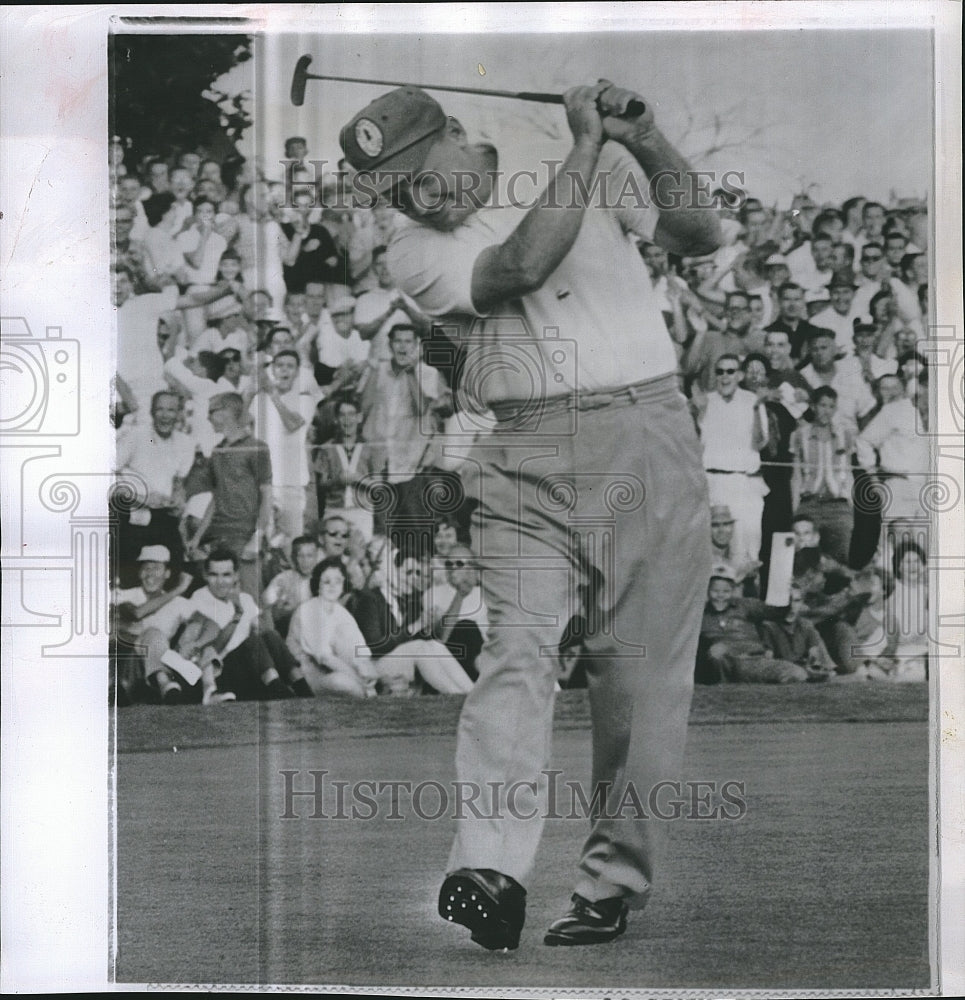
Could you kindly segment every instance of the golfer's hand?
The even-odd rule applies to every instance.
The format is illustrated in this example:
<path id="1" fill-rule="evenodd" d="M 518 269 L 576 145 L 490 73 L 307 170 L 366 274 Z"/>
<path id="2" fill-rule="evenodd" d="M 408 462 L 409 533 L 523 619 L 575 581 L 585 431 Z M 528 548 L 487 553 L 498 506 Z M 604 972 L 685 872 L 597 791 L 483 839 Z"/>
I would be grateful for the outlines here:
<path id="1" fill-rule="evenodd" d="M 563 96 L 569 126 L 575 142 L 585 138 L 600 147 L 605 139 L 602 119 L 597 104 L 598 97 L 606 88 L 606 83 L 602 82 L 591 86 L 581 86 L 569 89 Z"/>
<path id="2" fill-rule="evenodd" d="M 609 81 L 602 80 L 598 83 L 604 87 L 598 98 L 598 106 L 602 115 L 602 121 L 605 137 L 620 142 L 632 136 L 639 138 L 654 128 L 654 117 L 649 102 L 645 102 L 640 95 L 632 91 L 617 87 Z M 645 105 L 644 115 L 632 118 L 624 117 L 631 101 L 638 101 Z"/>

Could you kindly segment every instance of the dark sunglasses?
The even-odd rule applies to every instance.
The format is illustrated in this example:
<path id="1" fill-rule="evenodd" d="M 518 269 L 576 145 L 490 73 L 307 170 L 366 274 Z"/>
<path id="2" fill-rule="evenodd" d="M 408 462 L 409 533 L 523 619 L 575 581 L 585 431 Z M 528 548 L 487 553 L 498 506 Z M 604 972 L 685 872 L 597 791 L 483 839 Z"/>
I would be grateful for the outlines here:
<path id="1" fill-rule="evenodd" d="M 444 563 L 445 569 L 449 570 L 452 569 L 461 569 L 466 567 L 470 564 L 465 561 L 460 559 L 454 560 L 450 560 L 446 559 Z"/>
<path id="2" fill-rule="evenodd" d="M 718 367 L 714 370 L 717 375 L 730 374 L 736 374 L 739 369 L 734 367 L 728 368 L 724 368 Z"/>

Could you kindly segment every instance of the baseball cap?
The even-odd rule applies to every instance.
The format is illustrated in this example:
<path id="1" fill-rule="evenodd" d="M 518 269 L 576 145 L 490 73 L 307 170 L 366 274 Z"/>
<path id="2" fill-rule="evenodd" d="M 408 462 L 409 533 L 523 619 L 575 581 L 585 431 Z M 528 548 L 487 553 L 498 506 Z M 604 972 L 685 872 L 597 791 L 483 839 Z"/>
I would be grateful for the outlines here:
<path id="1" fill-rule="evenodd" d="M 171 558 L 169 549 L 165 545 L 156 544 L 142 547 L 137 560 L 139 562 L 151 561 L 152 562 L 169 563 Z"/>
<path id="2" fill-rule="evenodd" d="M 439 103 L 418 87 L 406 86 L 382 95 L 355 115 L 340 131 L 340 144 L 347 160 L 360 174 L 367 177 L 376 192 L 384 193 L 403 175 L 412 176 L 420 169 L 431 146 L 447 122 L 447 117 Z"/>
<path id="3" fill-rule="evenodd" d="M 823 286 L 820 288 L 806 291 L 805 296 L 805 302 L 810 304 L 827 301 L 829 300 L 829 292 L 827 286 Z"/>
<path id="4" fill-rule="evenodd" d="M 843 288 L 855 288 L 857 287 L 850 273 L 843 271 L 836 271 L 828 285 L 828 289 Z"/>
<path id="5" fill-rule="evenodd" d="M 716 564 L 712 567 L 710 575 L 710 581 L 717 579 L 722 579 L 736 585 L 736 576 L 734 570 L 726 564 Z"/>
<path id="6" fill-rule="evenodd" d="M 734 523 L 734 519 L 728 505 L 713 505 L 710 510 L 711 524 L 719 524 Z"/>

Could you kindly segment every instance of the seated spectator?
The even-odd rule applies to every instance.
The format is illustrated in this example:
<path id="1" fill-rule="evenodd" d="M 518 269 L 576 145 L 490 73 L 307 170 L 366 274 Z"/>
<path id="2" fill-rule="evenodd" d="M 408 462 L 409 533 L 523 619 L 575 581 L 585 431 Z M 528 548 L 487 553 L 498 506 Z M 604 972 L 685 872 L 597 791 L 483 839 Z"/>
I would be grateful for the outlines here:
<path id="1" fill-rule="evenodd" d="M 887 643 L 885 624 L 884 591 L 880 573 L 877 569 L 866 568 L 855 575 L 849 587 L 849 594 L 854 600 L 847 614 L 829 624 L 822 632 L 825 643 L 840 675 L 862 679 L 877 657 L 884 653 Z"/>
<path id="2" fill-rule="evenodd" d="M 297 659 L 313 692 L 348 695 L 361 698 L 375 695 L 377 678 L 370 651 L 355 619 L 339 602 L 345 589 L 345 570 L 338 558 L 328 558 L 318 563 L 312 571 L 310 582 L 311 598 L 294 610 L 288 635 L 288 648 Z"/>
<path id="3" fill-rule="evenodd" d="M 232 550 L 215 547 L 204 561 L 205 586 L 193 594 L 189 601 L 192 610 L 215 622 L 220 631 L 217 638 L 203 647 L 200 655 L 202 664 L 210 671 L 203 679 L 207 693 L 214 682 L 217 693 L 231 692 L 240 700 L 271 700 L 313 696 L 299 664 L 272 626 L 269 613 L 263 616 L 251 595 L 239 589 L 238 559 Z M 285 683 L 283 676 L 288 678 L 291 686 Z"/>
<path id="4" fill-rule="evenodd" d="M 887 642 L 882 657 L 868 670 L 869 679 L 896 682 L 914 682 L 927 680 L 928 638 L 928 594 L 925 552 L 914 542 L 903 540 L 895 549 L 893 557 L 894 586 L 885 603 L 885 615 Z"/>
<path id="5" fill-rule="evenodd" d="M 788 683 L 808 680 L 808 671 L 796 664 L 768 655 L 757 628 L 769 610 L 760 601 L 735 596 L 735 583 L 732 573 L 725 567 L 715 567 L 712 571 L 701 629 L 695 677 L 697 683 L 711 684 L 724 683 Z"/>
<path id="6" fill-rule="evenodd" d="M 474 554 L 467 546 L 454 545 L 443 560 L 448 582 L 440 586 L 433 587 L 432 597 L 433 633 L 446 647 L 474 682 L 478 676 L 475 663 L 488 632 L 488 617 L 480 586 L 479 573 Z"/>
<path id="7" fill-rule="evenodd" d="M 761 634 L 765 649 L 765 658 L 794 664 L 805 670 L 807 677 L 797 679 L 818 680 L 828 679 L 834 671 L 834 666 L 823 641 L 814 626 L 803 617 L 804 599 L 801 589 L 792 585 L 790 592 L 790 604 L 783 617 L 776 621 L 762 621 Z"/>
<path id="8" fill-rule="evenodd" d="M 373 655 L 381 686 L 391 695 L 407 697 L 416 691 L 417 678 L 439 693 L 466 693 L 473 686 L 467 674 L 442 643 L 431 637 L 423 616 L 410 617 L 419 604 L 416 593 L 421 584 L 416 581 L 425 571 L 419 560 L 399 552 L 394 558 L 396 572 L 354 595 L 352 612 Z"/>
<path id="9" fill-rule="evenodd" d="M 170 552 L 164 545 L 154 544 L 143 547 L 137 557 L 139 586 L 115 591 L 112 596 L 112 636 L 111 647 L 112 677 L 119 706 L 136 701 L 160 699 L 163 704 L 175 704 L 181 702 L 183 690 L 182 681 L 165 666 L 162 659 L 169 649 L 171 640 L 177 630 L 190 615 L 183 595 L 193 581 L 190 575 L 182 572 L 173 588 L 168 586 L 171 580 Z"/>
<path id="10" fill-rule="evenodd" d="M 312 572 L 321 559 L 317 539 L 306 534 L 294 539 L 291 546 L 291 568 L 283 570 L 274 576 L 262 594 L 261 607 L 270 612 L 276 629 L 284 638 L 287 634 L 293 611 L 313 596 L 310 586 Z"/>
<path id="11" fill-rule="evenodd" d="M 821 533 L 825 549 L 835 560 L 844 564 L 848 563 L 854 516 L 851 503 L 853 480 L 851 464 L 853 445 L 846 429 L 836 420 L 837 394 L 831 386 L 821 386 L 814 390 L 811 405 L 813 422 L 802 422 L 792 436 L 791 447 L 794 465 L 791 485 L 794 508 L 798 514 L 807 517 Z"/>

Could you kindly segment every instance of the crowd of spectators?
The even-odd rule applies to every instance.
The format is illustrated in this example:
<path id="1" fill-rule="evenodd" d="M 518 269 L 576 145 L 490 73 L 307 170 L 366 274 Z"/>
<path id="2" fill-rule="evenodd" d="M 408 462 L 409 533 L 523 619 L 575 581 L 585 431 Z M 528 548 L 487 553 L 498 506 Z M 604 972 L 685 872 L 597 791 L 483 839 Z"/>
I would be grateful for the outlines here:
<path id="1" fill-rule="evenodd" d="M 475 661 L 489 628 L 470 525 L 473 502 L 462 484 L 466 446 L 444 447 L 459 418 L 459 348 L 393 284 L 383 256 L 398 219 L 394 209 L 348 207 L 344 174 L 314 178 L 305 139 L 292 137 L 274 172 L 238 156 L 220 162 L 191 149 L 130 163 L 112 150 L 113 274 L 118 346 L 112 416 L 117 436 L 116 471 L 137 487 L 139 501 L 119 513 L 114 556 L 113 660 L 117 701 L 205 702 L 338 694 L 358 697 L 467 692 L 476 677 Z M 921 499 L 928 469 L 928 364 L 921 351 L 928 326 L 927 213 L 918 201 L 884 205 L 855 196 L 838 207 L 796 196 L 787 212 L 746 196 L 719 200 L 726 242 L 712 256 L 679 259 L 654 244 L 639 245 L 679 357 L 680 383 L 700 434 L 711 504 L 713 568 L 695 676 L 699 683 L 925 679 L 927 513 Z M 584 685 L 591 666 L 581 653 L 589 608 L 575 608 L 560 642 L 560 686 Z M 789 604 L 767 603 L 773 535 L 794 531 L 795 551 Z M 487 414 L 473 414 L 477 436 L 487 434 Z"/>

